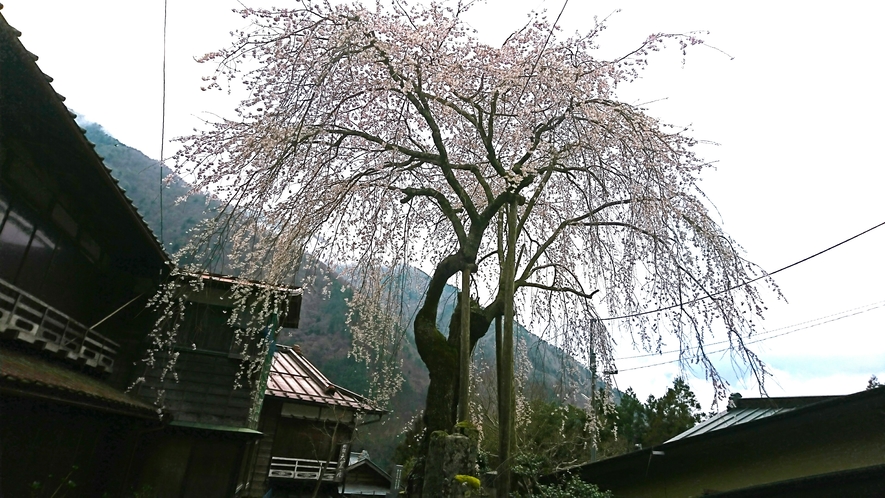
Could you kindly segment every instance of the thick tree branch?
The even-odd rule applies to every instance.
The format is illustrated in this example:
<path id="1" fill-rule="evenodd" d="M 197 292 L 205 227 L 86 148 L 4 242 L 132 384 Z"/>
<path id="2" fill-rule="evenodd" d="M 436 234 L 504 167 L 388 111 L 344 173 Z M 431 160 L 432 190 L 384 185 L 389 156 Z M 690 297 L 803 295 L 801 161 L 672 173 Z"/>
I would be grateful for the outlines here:
<path id="1" fill-rule="evenodd" d="M 441 210 L 451 224 L 456 233 L 461 246 L 467 245 L 467 235 L 461 222 L 457 215 L 457 213 L 443 194 L 436 190 L 431 188 L 396 188 L 405 195 L 400 202 L 407 203 L 417 196 L 421 196 L 430 198 L 436 201 Z"/>

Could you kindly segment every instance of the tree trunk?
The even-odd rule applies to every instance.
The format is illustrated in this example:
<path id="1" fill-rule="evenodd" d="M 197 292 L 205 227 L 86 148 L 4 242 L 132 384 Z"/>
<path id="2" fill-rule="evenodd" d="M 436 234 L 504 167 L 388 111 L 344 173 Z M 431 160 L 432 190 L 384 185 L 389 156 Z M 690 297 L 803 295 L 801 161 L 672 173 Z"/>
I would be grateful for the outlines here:
<path id="1" fill-rule="evenodd" d="M 417 349 L 430 374 L 430 381 L 424 415 L 425 429 L 421 452 L 426 455 L 429 442 L 429 435 L 436 431 L 451 431 L 457 422 L 456 418 L 459 387 L 459 360 L 461 329 L 461 306 L 460 299 L 451 320 L 448 339 L 437 329 L 436 322 L 438 305 L 447 280 L 461 268 L 463 259 L 460 255 L 452 255 L 443 260 L 438 266 L 431 279 L 424 303 L 416 315 L 414 328 Z M 486 309 L 482 309 L 475 301 L 470 300 L 470 336 L 468 356 L 478 342 L 487 332 L 494 313 L 500 313 L 500 306 L 497 300 Z M 423 475 L 423 468 L 419 468 L 418 473 Z"/>
<path id="2" fill-rule="evenodd" d="M 450 345 L 445 337 L 436 327 L 437 308 L 447 280 L 459 270 L 462 265 L 460 253 L 445 258 L 437 267 L 431 278 L 423 305 L 416 315 L 414 329 L 416 344 L 420 357 L 429 370 L 430 382 L 424 416 L 426 427 L 426 435 L 438 430 L 450 430 L 454 425 L 453 419 L 455 414 L 453 408 L 457 391 L 458 353 L 457 348 Z"/>
<path id="3" fill-rule="evenodd" d="M 461 305 L 460 300 L 453 314 L 449 329 L 449 337 L 445 338 L 433 325 L 438 336 L 433 337 L 431 346 L 438 356 L 424 360 L 430 373 L 430 383 L 425 411 L 426 435 L 438 430 L 450 431 L 457 422 L 458 395 L 460 387 L 459 377 L 460 365 L 459 357 L 461 338 Z M 468 358 L 481 338 L 485 336 L 494 317 L 495 310 L 501 309 L 497 302 L 484 309 L 471 299 L 469 347 L 467 353 Z M 421 325 L 427 327 L 426 323 Z"/>

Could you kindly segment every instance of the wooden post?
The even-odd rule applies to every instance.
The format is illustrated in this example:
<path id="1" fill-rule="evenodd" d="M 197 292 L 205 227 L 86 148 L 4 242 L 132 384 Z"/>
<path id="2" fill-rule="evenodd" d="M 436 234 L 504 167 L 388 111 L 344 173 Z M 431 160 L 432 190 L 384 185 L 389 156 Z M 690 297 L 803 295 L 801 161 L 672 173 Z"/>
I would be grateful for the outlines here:
<path id="1" fill-rule="evenodd" d="M 470 321 L 470 317 L 471 305 L 469 296 L 470 292 L 470 281 L 472 265 L 467 264 L 462 271 L 461 297 L 460 300 L 461 309 L 460 340 L 460 351 L 459 368 L 460 372 L 459 385 L 459 399 L 458 422 L 466 422 L 470 420 L 469 399 L 469 384 L 470 380 L 469 373 Z"/>
<path id="2" fill-rule="evenodd" d="M 499 365 L 498 372 L 499 376 L 498 383 L 499 451 L 498 482 L 497 489 L 498 497 L 509 497 L 511 488 L 511 453 L 515 426 L 514 395 L 513 387 L 514 377 L 513 352 L 514 324 L 514 295 L 517 204 L 515 199 L 509 204 L 507 212 L 507 245 L 504 263 L 501 271 L 504 301 L 503 324 L 498 359 Z"/>
<path id="3" fill-rule="evenodd" d="M 590 359 L 591 381 L 590 408 L 594 413 L 594 417 L 599 417 L 600 413 L 597 410 L 598 403 L 596 403 L 597 393 L 597 370 L 595 349 L 594 336 L 593 332 L 591 330 L 591 348 Z M 599 442 L 599 435 L 598 430 L 595 430 L 593 434 L 593 439 L 590 451 L 590 463 L 597 461 L 597 445 Z"/>

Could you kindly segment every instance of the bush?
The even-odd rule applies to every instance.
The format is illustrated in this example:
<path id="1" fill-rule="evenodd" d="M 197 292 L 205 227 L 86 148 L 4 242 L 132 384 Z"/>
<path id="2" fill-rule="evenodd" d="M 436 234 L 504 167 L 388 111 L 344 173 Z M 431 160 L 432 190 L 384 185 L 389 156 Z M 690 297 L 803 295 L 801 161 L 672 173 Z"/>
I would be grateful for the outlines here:
<path id="1" fill-rule="evenodd" d="M 608 491 L 601 491 L 596 485 L 584 482 L 575 475 L 567 474 L 562 474 L 560 481 L 553 484 L 538 484 L 545 462 L 545 458 L 538 455 L 524 453 L 516 456 L 515 464 L 512 469 L 516 485 L 520 489 L 515 495 L 520 498 L 612 498 L 612 493 Z"/>
<path id="2" fill-rule="evenodd" d="M 532 493 L 524 496 L 528 497 L 543 498 L 612 498 L 612 491 L 601 491 L 596 485 L 584 482 L 576 476 L 571 475 L 567 475 L 563 482 L 550 485 L 546 485 L 540 484 L 536 485 Z"/>

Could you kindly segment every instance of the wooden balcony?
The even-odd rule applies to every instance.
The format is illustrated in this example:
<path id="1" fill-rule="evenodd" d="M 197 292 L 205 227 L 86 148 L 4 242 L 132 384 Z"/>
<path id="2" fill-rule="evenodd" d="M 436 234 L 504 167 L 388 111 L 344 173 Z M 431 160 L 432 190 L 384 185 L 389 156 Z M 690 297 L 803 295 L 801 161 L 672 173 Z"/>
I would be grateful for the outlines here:
<path id="1" fill-rule="evenodd" d="M 295 458 L 272 457 L 268 477 L 278 479 L 313 481 L 317 481 L 322 474 L 322 481 L 335 482 L 338 464 L 335 462 Z"/>
<path id="2" fill-rule="evenodd" d="M 5 281 L 0 278 L 0 334 L 32 344 L 37 345 L 66 359 L 78 362 L 107 373 L 112 371 L 119 344 L 87 327 L 29 294 Z"/>

